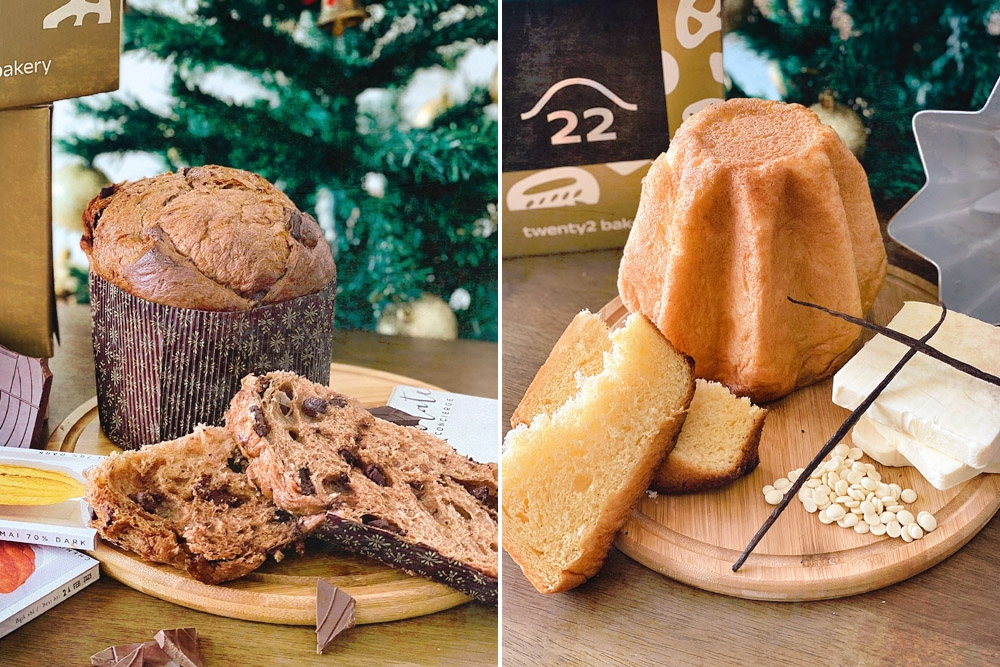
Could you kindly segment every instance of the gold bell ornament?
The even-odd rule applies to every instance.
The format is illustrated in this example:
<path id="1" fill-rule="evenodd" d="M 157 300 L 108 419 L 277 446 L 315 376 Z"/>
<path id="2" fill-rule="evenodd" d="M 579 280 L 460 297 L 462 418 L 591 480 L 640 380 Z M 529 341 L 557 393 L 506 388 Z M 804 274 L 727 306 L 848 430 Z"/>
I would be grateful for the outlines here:
<path id="1" fill-rule="evenodd" d="M 321 11 L 317 23 L 319 27 L 327 27 L 332 26 L 332 34 L 337 37 L 342 35 L 346 28 L 358 26 L 367 18 L 368 14 L 363 3 L 355 0 L 322 0 Z"/>

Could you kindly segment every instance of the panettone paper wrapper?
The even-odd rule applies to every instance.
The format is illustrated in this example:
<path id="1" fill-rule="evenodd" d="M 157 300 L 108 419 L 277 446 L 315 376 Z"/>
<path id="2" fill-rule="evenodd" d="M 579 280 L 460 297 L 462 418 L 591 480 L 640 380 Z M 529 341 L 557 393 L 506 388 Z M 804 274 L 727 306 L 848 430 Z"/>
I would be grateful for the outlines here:
<path id="1" fill-rule="evenodd" d="M 423 576 L 447 585 L 482 602 L 494 605 L 498 604 L 498 579 L 485 574 L 466 564 L 446 557 L 425 544 L 409 542 L 390 531 L 358 523 L 337 515 L 335 511 L 326 512 L 324 523 L 316 530 L 316 536 L 333 546 L 374 559 L 390 567 L 402 570 L 412 575 Z"/>
<path id="2" fill-rule="evenodd" d="M 221 425 L 226 408 L 244 376 L 282 370 L 294 372 L 324 385 L 329 382 L 336 290 L 335 279 L 319 292 L 246 311 L 232 312 L 203 311 L 162 305 L 134 296 L 91 272 L 90 291 L 99 418 L 104 434 L 116 445 L 124 449 L 137 449 L 144 445 L 177 438 L 192 432 L 197 423 Z"/>

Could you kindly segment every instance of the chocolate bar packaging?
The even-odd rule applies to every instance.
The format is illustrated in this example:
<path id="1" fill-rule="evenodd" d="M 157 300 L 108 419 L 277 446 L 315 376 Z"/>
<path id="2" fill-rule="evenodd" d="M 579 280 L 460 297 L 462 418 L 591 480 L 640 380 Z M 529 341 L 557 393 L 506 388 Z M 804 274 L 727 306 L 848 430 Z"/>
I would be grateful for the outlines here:
<path id="1" fill-rule="evenodd" d="M 3 0 L 0 4 L 0 109 L 33 105 L 117 89 L 119 81 L 119 59 L 121 36 L 121 0 Z"/>
<path id="2" fill-rule="evenodd" d="M 503 104 L 502 247 L 504 257 L 617 247 L 625 244 L 637 206 L 643 177 L 653 159 L 668 148 L 670 138 L 685 118 L 724 96 L 720 4 L 702 10 L 694 0 L 640 0 L 624 3 L 609 3 L 604 0 L 503 0 Z"/>
<path id="3" fill-rule="evenodd" d="M 94 353 L 99 416 L 103 431 L 116 446 L 134 450 L 144 445 L 177 438 L 191 432 L 200 423 L 221 425 L 226 408 L 246 374 L 263 374 L 275 370 L 292 371 L 318 383 L 328 384 L 332 351 L 336 280 L 330 282 L 322 291 L 278 303 L 238 312 L 214 312 L 167 306 L 136 297 L 91 272 L 90 285 Z"/>
<path id="4" fill-rule="evenodd" d="M 0 539 L 0 563 L 5 564 L 0 570 L 0 638 L 12 633 L 69 597 L 99 579 L 99 562 L 77 550 L 48 545 L 32 545 L 7 541 Z"/>
<path id="5" fill-rule="evenodd" d="M 44 432 L 43 425 L 47 415 L 49 396 L 51 390 L 52 374 L 45 359 L 20 355 L 0 346 L 0 447 L 15 447 L 19 448 L 40 447 L 44 445 Z"/>

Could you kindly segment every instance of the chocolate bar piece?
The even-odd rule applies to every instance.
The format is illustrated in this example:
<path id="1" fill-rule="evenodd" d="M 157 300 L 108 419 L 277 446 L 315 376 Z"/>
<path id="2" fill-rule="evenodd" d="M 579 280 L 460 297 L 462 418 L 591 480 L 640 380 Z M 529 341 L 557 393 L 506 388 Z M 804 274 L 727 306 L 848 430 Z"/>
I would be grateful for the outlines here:
<path id="1" fill-rule="evenodd" d="M 317 653 L 322 654 L 339 634 L 355 625 L 355 598 L 321 578 L 317 581 L 316 631 L 317 639 Z"/>
<path id="2" fill-rule="evenodd" d="M 43 423 L 47 415 L 48 402 L 52 378 L 46 359 L 21 355 L 0 346 L 0 446 L 25 448 L 42 446 Z"/>
<path id="3" fill-rule="evenodd" d="M 170 630 L 159 630 L 153 641 L 113 646 L 91 656 L 91 664 L 96 667 L 203 667 L 197 636 L 197 631 L 193 628 Z"/>
<path id="4" fill-rule="evenodd" d="M 393 406 L 386 405 L 368 408 L 369 413 L 375 417 L 402 426 L 415 427 L 420 425 L 420 418 Z"/>
<path id="5" fill-rule="evenodd" d="M 202 661 L 199 648 L 197 630 L 193 628 L 182 628 L 184 629 L 161 630 L 153 637 L 159 648 L 181 667 L 202 667 Z"/>

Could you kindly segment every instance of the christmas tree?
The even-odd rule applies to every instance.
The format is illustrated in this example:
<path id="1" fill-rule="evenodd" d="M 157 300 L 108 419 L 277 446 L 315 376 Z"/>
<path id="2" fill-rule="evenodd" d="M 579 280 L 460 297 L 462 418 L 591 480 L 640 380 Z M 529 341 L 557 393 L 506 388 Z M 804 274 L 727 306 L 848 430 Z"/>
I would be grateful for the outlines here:
<path id="1" fill-rule="evenodd" d="M 867 171 L 875 203 L 884 210 L 897 208 L 924 184 L 925 178 L 912 131 L 912 115 L 923 109 L 971 111 L 981 109 L 1000 73 L 1000 6 L 993 0 L 950 0 L 930 2 L 843 0 L 756 0 L 728 3 L 726 15 L 730 35 L 772 62 L 779 94 L 787 101 L 813 106 L 828 90 L 827 109 L 833 120 L 859 127 L 862 163 Z"/>
<path id="2" fill-rule="evenodd" d="M 313 212 L 327 233 L 338 267 L 337 327 L 373 329 L 380 317 L 418 299 L 451 304 L 433 312 L 457 320 L 459 337 L 497 339 L 498 301 L 497 193 L 498 127 L 494 90 L 497 30 L 497 0 L 468 3 L 426 1 L 396 2 L 369 5 L 333 0 L 182 0 L 172 3 L 130 2 L 124 20 L 125 52 L 141 50 L 169 64 L 171 109 L 148 108 L 123 95 L 97 96 L 81 104 L 80 112 L 96 117 L 102 130 L 97 136 L 74 136 L 63 141 L 61 147 L 90 163 L 101 154 L 145 151 L 159 154 L 172 169 L 213 162 L 257 172 L 285 191 L 300 208 Z M 244 82 L 239 98 L 224 92 L 226 80 Z"/>

